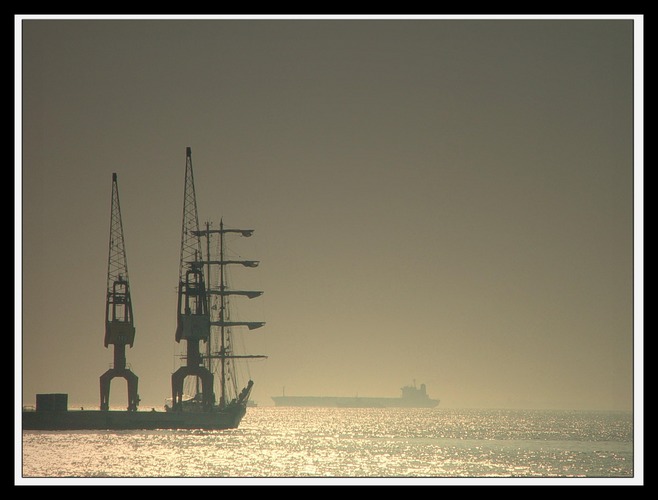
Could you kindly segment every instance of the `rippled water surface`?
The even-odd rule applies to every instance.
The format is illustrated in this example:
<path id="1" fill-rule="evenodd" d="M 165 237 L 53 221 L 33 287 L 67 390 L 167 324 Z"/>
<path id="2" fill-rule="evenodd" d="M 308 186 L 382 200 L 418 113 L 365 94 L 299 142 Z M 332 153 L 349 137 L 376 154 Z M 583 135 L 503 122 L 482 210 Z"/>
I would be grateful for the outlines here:
<path id="1" fill-rule="evenodd" d="M 224 431 L 114 431 L 22 432 L 22 478 L 632 478 L 634 473 L 633 420 L 631 412 L 609 412 L 413 409 L 286 408 L 259 407 L 250 408 L 239 429 Z"/>

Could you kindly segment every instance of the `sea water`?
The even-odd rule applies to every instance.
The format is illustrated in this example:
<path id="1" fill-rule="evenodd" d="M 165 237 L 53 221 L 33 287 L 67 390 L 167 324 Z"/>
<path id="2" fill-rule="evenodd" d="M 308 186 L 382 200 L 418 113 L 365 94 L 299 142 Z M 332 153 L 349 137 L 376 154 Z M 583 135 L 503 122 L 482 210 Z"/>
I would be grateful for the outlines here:
<path id="1" fill-rule="evenodd" d="M 256 407 L 249 409 L 239 428 L 221 431 L 181 430 L 127 431 L 24 431 L 18 452 L 20 480 L 29 484 L 31 479 L 40 485 L 47 479 L 86 481 L 136 482 L 169 484 L 192 479 L 209 482 L 284 483 L 306 482 L 321 484 L 332 479 L 344 484 L 381 481 L 439 483 L 441 479 L 513 479 L 576 480 L 580 478 L 613 480 L 634 478 L 634 420 L 631 412 L 420 409 L 379 408 L 310 408 Z"/>

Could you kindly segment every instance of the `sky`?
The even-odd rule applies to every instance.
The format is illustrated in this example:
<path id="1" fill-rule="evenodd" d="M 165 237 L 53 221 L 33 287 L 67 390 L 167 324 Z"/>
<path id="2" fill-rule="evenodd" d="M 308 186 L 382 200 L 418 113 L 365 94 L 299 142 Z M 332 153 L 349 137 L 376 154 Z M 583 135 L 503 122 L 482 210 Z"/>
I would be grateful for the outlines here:
<path id="1" fill-rule="evenodd" d="M 200 221 L 254 230 L 253 237 L 234 241 L 236 255 L 261 262 L 259 268 L 232 271 L 235 288 L 264 290 L 263 297 L 236 303 L 240 319 L 266 322 L 265 327 L 240 334 L 246 352 L 269 356 L 250 364 L 254 401 L 268 407 L 276 395 L 399 396 L 401 386 L 424 383 L 441 408 L 536 408 L 630 410 L 637 401 L 642 334 L 638 321 L 637 222 L 642 216 L 634 183 L 643 170 L 637 156 L 636 75 L 633 18 L 547 19 L 254 18 L 218 19 L 207 16 L 196 19 L 111 19 L 23 18 L 19 23 L 16 176 L 16 330 L 17 393 L 23 404 L 34 404 L 37 393 L 65 392 L 73 405 L 99 405 L 99 378 L 112 364 L 112 350 L 103 344 L 112 173 L 117 173 L 136 332 L 126 360 L 138 377 L 142 409 L 165 404 L 182 347 L 174 339 L 186 148 L 191 146 Z M 109 401 L 114 407 L 127 403 L 125 380 L 115 379 Z"/>

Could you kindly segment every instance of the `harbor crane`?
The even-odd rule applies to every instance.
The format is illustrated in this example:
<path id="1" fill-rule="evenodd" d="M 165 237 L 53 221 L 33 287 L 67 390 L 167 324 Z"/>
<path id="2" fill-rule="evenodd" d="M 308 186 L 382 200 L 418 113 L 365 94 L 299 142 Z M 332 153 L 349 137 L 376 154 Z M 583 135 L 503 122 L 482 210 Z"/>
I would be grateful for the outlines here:
<path id="1" fill-rule="evenodd" d="M 109 410 L 110 385 L 113 378 L 120 377 L 126 379 L 128 387 L 128 411 L 136 411 L 139 403 L 138 388 L 138 378 L 126 363 L 126 346 L 133 346 L 135 335 L 135 330 L 123 230 L 120 207 L 117 174 L 112 173 L 112 193 L 106 300 L 104 344 L 106 348 L 110 345 L 114 345 L 114 362 L 110 369 L 100 376 L 100 409 L 105 411 Z"/>

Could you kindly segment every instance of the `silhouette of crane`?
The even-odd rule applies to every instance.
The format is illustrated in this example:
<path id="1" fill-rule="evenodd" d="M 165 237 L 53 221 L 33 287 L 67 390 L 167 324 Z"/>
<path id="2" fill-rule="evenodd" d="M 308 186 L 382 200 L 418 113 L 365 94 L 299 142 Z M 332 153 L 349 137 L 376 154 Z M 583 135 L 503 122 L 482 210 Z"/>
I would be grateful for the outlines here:
<path id="1" fill-rule="evenodd" d="M 112 173 L 112 197 L 107 282 L 106 310 L 105 315 L 106 320 L 104 346 L 114 345 L 114 362 L 111 368 L 100 377 L 100 410 L 109 410 L 110 385 L 113 378 L 121 377 L 126 379 L 128 387 L 128 411 L 136 411 L 139 403 L 138 389 L 138 378 L 126 364 L 126 345 L 133 346 L 135 334 L 132 303 L 129 284 L 127 263 L 122 222 L 120 209 L 117 174 Z"/>
<path id="2" fill-rule="evenodd" d="M 210 411 L 214 403 L 214 377 L 211 371 L 203 364 L 200 349 L 200 341 L 208 342 L 210 335 L 210 318 L 203 266 L 197 209 L 191 153 L 191 147 L 186 148 L 186 165 L 179 274 L 176 341 L 186 340 L 186 365 L 181 366 L 172 376 L 172 410 L 182 411 L 184 379 L 189 376 L 196 376 L 201 383 L 201 395 L 203 410 Z"/>

